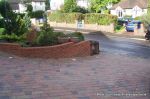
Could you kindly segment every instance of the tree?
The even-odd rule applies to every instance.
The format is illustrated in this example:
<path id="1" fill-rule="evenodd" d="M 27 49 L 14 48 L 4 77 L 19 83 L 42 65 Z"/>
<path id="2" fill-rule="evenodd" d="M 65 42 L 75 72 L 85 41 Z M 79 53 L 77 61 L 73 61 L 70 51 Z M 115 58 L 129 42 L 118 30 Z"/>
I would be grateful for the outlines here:
<path id="1" fill-rule="evenodd" d="M 8 2 L 4 0 L 3 0 L 1 1 L 0 2 L 0 14 L 2 15 L 3 19 L 4 20 L 2 20 L 4 24 L 3 28 L 7 29 L 6 30 L 6 34 L 10 34 L 8 35 L 14 34 L 18 36 L 20 36 L 26 32 L 28 31 L 28 26 L 29 26 L 27 21 L 29 21 L 29 18 L 26 17 L 28 16 L 24 16 L 24 18 L 20 17 L 22 16 L 17 14 L 18 13 L 13 12 Z"/>
<path id="2" fill-rule="evenodd" d="M 66 13 L 73 12 L 74 12 L 74 11 L 77 7 L 77 5 L 76 0 L 65 0 L 64 5 L 62 8 L 62 12 Z"/>
<path id="3" fill-rule="evenodd" d="M 31 4 L 28 4 L 27 6 L 27 10 L 25 10 L 29 13 L 31 13 L 33 10 L 33 8 Z"/>
<path id="4" fill-rule="evenodd" d="M 121 0 L 90 0 L 90 6 L 91 4 L 90 9 L 91 12 L 97 12 L 95 13 L 101 12 L 102 12 L 102 11 L 107 9 L 107 5 L 110 3 L 114 4 L 119 2 Z"/>
<path id="5" fill-rule="evenodd" d="M 8 2 L 4 0 L 1 0 L 0 3 L 0 13 L 3 18 L 6 18 L 8 13 L 12 11 L 12 10 Z"/>
<path id="6" fill-rule="evenodd" d="M 48 0 L 46 0 L 45 3 L 46 6 L 45 7 L 46 10 L 50 10 L 50 1 Z"/>
<path id="7" fill-rule="evenodd" d="M 32 0 L 21 0 L 21 3 L 26 4 L 28 4 L 32 2 Z"/>

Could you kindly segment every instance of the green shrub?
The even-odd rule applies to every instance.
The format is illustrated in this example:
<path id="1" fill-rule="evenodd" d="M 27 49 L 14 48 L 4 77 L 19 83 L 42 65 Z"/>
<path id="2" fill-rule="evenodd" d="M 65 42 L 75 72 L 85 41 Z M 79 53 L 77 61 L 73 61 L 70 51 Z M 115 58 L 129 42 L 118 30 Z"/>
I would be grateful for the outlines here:
<path id="1" fill-rule="evenodd" d="M 144 24 L 145 28 L 147 28 L 150 23 L 150 14 L 146 14 L 148 15 L 143 15 L 141 18 L 141 19 Z"/>
<path id="2" fill-rule="evenodd" d="M 112 23 L 116 23 L 117 21 L 117 17 L 112 15 L 106 14 L 105 14 L 92 13 L 88 14 L 85 14 L 85 18 L 84 19 L 86 24 L 96 24 L 97 23 L 99 25 L 108 25 Z"/>
<path id="3" fill-rule="evenodd" d="M 50 21 L 63 22 L 71 23 L 75 23 L 75 20 L 82 20 L 83 18 L 82 13 L 64 13 L 57 12 L 49 14 L 49 19 Z"/>
<path id="4" fill-rule="evenodd" d="M 26 35 L 18 36 L 17 35 L 13 33 L 14 34 L 8 35 L 9 34 L 1 35 L 0 34 L 0 39 L 3 40 L 10 42 L 20 42 L 25 41 L 26 37 L 24 36 Z"/>
<path id="5" fill-rule="evenodd" d="M 82 7 L 78 6 L 74 9 L 74 12 L 83 13 L 84 14 L 90 12 L 88 10 Z"/>
<path id="6" fill-rule="evenodd" d="M 40 11 L 30 12 L 29 11 L 29 16 L 32 18 L 43 18 L 44 12 L 45 11 L 42 11 L 38 10 Z"/>
<path id="7" fill-rule="evenodd" d="M 0 19 L 0 28 L 4 28 L 5 24 L 4 26 L 4 19 Z"/>
<path id="8" fill-rule="evenodd" d="M 68 37 L 76 37 L 81 41 L 85 40 L 84 39 L 84 37 L 82 33 L 78 32 L 75 32 L 67 34 Z"/>
<path id="9" fill-rule="evenodd" d="M 141 20 L 141 16 L 139 17 L 134 18 L 134 20 Z"/>
<path id="10" fill-rule="evenodd" d="M 75 20 L 84 20 L 86 24 L 94 24 L 98 23 L 100 25 L 108 25 L 112 23 L 116 23 L 117 21 L 117 17 L 112 15 L 106 14 L 91 13 L 86 14 L 78 13 L 61 13 L 55 12 L 57 13 L 53 13 L 49 14 L 49 19 L 50 21 L 63 22 L 71 23 L 75 23 Z"/>
<path id="11" fill-rule="evenodd" d="M 68 23 L 75 23 L 75 20 L 82 20 L 83 18 L 82 14 L 80 13 L 67 13 L 69 14 L 65 13 L 65 19 L 66 17 L 65 21 Z"/>
<path id="12" fill-rule="evenodd" d="M 11 13 L 8 13 L 8 16 L 7 20 L 4 21 L 4 27 L 6 30 L 6 34 L 9 34 L 10 35 L 14 33 L 15 34 L 18 36 L 20 36 L 27 32 L 29 27 L 26 26 L 26 21 L 27 21 L 23 16 L 23 18 L 19 15 L 13 12 L 9 12 Z"/>
<path id="13" fill-rule="evenodd" d="M 6 31 L 5 28 L 0 28 L 0 35 L 3 35 L 5 32 Z"/>
<path id="14" fill-rule="evenodd" d="M 124 26 L 120 25 L 116 25 L 115 27 L 115 31 L 118 32 L 119 32 L 124 29 Z"/>
<path id="15" fill-rule="evenodd" d="M 61 32 L 54 32 L 53 28 L 50 27 L 46 25 L 44 25 L 41 29 L 43 30 L 41 31 L 40 31 L 36 40 L 36 45 L 41 46 L 50 46 L 58 44 L 58 37 L 61 37 L 66 35 Z"/>
<path id="16" fill-rule="evenodd" d="M 66 35 L 62 32 L 54 32 L 55 37 L 58 37 L 56 38 L 61 37 L 66 37 Z"/>
<path id="17" fill-rule="evenodd" d="M 32 12 L 33 10 L 33 8 L 31 4 L 28 4 L 27 6 L 27 10 L 26 11 L 28 12 Z"/>

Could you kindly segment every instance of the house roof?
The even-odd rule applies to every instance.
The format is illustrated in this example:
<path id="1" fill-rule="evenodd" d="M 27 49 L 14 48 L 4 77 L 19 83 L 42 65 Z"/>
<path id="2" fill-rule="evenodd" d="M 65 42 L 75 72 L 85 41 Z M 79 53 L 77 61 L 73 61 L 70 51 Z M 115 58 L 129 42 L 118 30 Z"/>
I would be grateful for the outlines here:
<path id="1" fill-rule="evenodd" d="M 18 10 L 19 8 L 19 7 L 18 3 L 14 3 L 10 4 L 10 7 L 14 10 Z"/>
<path id="2" fill-rule="evenodd" d="M 148 0 L 122 0 L 122 1 L 117 4 L 116 4 L 111 8 L 112 10 L 117 8 L 119 6 L 124 9 L 129 9 L 134 7 L 137 6 L 141 8 L 143 8 L 143 9 L 148 7 Z"/>
<path id="3" fill-rule="evenodd" d="M 20 0 L 6 0 L 9 2 L 10 6 L 13 10 L 18 10 L 19 8 L 18 2 L 19 4 Z"/>

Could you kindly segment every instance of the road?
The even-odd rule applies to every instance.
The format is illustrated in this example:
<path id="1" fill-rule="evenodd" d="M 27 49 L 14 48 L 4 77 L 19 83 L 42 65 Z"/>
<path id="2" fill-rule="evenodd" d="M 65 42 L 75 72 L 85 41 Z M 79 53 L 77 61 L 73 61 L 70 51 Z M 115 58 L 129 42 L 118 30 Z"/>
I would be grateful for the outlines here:
<path id="1" fill-rule="evenodd" d="M 131 39 L 124 37 L 108 36 L 107 36 L 102 33 L 97 33 L 99 32 L 95 33 L 85 34 L 85 38 L 88 40 L 92 40 L 99 41 L 100 45 L 100 50 L 103 52 L 111 53 L 115 54 L 119 54 L 126 55 L 134 57 L 149 58 L 150 58 L 150 42 L 146 41 L 137 40 Z"/>
<path id="2" fill-rule="evenodd" d="M 132 36 L 128 35 L 118 35 L 110 33 L 95 31 L 94 32 L 91 30 L 77 30 L 80 32 L 84 33 L 86 41 L 87 40 L 92 40 L 99 41 L 100 45 L 100 48 L 101 52 L 106 53 L 110 53 L 122 55 L 126 55 L 134 57 L 149 58 L 150 58 L 150 43 L 149 41 L 145 41 L 143 36 L 142 39 L 138 37 L 133 38 Z M 75 29 L 66 28 L 62 28 L 58 27 L 60 28 L 55 28 L 56 31 L 62 31 L 68 33 L 75 31 L 78 31 Z"/>

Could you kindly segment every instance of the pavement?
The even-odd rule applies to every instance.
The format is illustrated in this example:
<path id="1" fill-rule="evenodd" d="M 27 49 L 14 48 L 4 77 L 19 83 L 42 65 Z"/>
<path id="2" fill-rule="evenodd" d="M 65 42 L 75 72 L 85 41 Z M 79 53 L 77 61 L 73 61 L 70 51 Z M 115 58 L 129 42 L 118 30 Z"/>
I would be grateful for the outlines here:
<path id="1" fill-rule="evenodd" d="M 15 56 L 0 52 L 0 99 L 149 99 L 150 97 L 149 93 L 150 83 L 150 63 L 149 59 L 139 58 L 134 58 L 129 56 L 105 53 L 102 53 L 99 55 L 88 57 L 81 58 L 63 59 L 54 60 L 50 59 L 33 59 L 23 58 Z"/>

